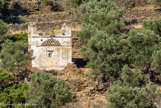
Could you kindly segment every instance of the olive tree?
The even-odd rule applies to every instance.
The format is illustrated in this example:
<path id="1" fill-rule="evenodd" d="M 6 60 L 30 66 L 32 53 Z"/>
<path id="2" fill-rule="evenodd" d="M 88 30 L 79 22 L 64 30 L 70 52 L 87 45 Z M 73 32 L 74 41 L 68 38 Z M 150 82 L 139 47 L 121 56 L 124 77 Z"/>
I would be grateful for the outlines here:
<path id="1" fill-rule="evenodd" d="M 3 7 L 5 3 L 5 0 L 0 0 L 0 8 L 4 8 Z"/>
<path id="2" fill-rule="evenodd" d="M 122 17 L 124 10 L 122 9 L 118 9 L 113 2 L 101 0 L 100 1 L 94 0 L 92 0 L 84 4 L 79 7 L 79 10 L 83 12 L 80 14 L 83 25 L 82 29 L 77 33 L 78 39 L 79 37 L 79 42 L 81 47 L 81 51 L 83 56 L 88 62 L 88 67 L 92 68 L 93 72 L 97 77 L 97 79 L 99 79 L 105 76 L 105 74 L 109 74 L 114 77 L 120 76 L 119 75 L 122 66 L 124 62 L 118 58 L 118 48 L 119 48 L 118 44 L 120 40 L 123 35 L 121 35 L 125 28 L 125 25 L 123 20 Z"/>
<path id="3" fill-rule="evenodd" d="M 0 57 L 2 61 L 2 67 L 8 71 L 11 72 L 15 73 L 13 74 L 16 75 L 16 73 L 19 74 L 19 70 L 23 68 L 24 65 L 25 67 L 25 63 L 26 64 L 30 54 L 28 52 L 28 44 L 20 42 L 13 42 L 10 40 L 6 40 L 1 46 L 2 48 L 0 53 Z"/>
<path id="4" fill-rule="evenodd" d="M 39 106 L 39 107 L 56 108 L 62 105 L 67 102 L 71 101 L 73 96 L 73 93 L 69 86 L 64 81 L 64 80 L 54 77 L 52 74 L 44 72 L 39 72 L 32 74 L 28 77 L 30 78 L 30 83 L 29 88 L 26 94 L 27 99 L 27 103 L 33 103 Z"/>
<path id="5" fill-rule="evenodd" d="M 151 85 L 147 86 L 149 82 L 148 77 L 144 75 L 144 74 L 142 71 L 134 69 L 129 68 L 128 66 L 124 66 L 122 70 L 121 79 L 121 80 L 114 82 L 112 86 L 108 89 L 107 98 L 110 102 L 111 103 L 107 105 L 107 108 L 156 108 L 159 104 L 161 96 L 161 93 L 159 89 L 159 86 L 154 86 L 153 84 L 149 84 Z"/>
<path id="6" fill-rule="evenodd" d="M 9 35 L 8 32 L 7 24 L 5 23 L 1 20 L 0 21 L 0 41 L 3 41 L 8 38 Z"/>

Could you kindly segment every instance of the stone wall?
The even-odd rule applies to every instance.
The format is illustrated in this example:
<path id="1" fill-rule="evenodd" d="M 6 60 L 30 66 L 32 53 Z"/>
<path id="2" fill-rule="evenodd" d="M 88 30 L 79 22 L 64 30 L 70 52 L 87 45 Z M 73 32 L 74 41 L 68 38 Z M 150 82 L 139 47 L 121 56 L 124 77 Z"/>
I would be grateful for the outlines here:
<path id="1" fill-rule="evenodd" d="M 4 6 L 4 9 L 2 11 L 3 15 L 10 15 L 14 16 L 23 15 L 27 15 L 37 12 L 42 11 L 40 12 L 45 11 L 45 13 L 47 8 L 50 11 L 62 11 L 64 9 L 64 5 L 65 1 L 63 0 L 61 0 L 51 1 L 46 4 L 42 3 L 41 0 L 6 0 L 6 2 Z"/>
<path id="2" fill-rule="evenodd" d="M 42 15 L 44 14 L 40 15 L 28 16 L 22 16 L 18 18 L 22 19 L 20 20 L 27 19 L 31 22 L 51 22 L 57 20 L 69 20 L 70 18 L 70 14 L 72 13 L 68 12 L 58 12 L 56 13 L 46 14 Z"/>
<path id="3" fill-rule="evenodd" d="M 60 27 L 65 23 L 70 26 L 72 27 L 72 31 L 75 30 L 79 29 L 80 28 L 79 24 L 80 26 L 80 22 L 71 20 L 67 20 L 63 21 L 56 20 L 52 22 L 44 22 L 46 23 L 42 22 L 38 22 L 37 21 L 36 26 L 39 31 L 46 32 L 52 32 L 55 28 L 59 28 Z M 20 32 L 27 31 L 28 29 L 28 24 L 30 23 L 25 23 L 27 24 L 9 24 L 8 26 L 9 30 L 11 33 Z"/>
<path id="4" fill-rule="evenodd" d="M 141 6 L 147 4 L 147 1 L 149 0 L 111 0 L 113 1 L 120 7 L 132 8 L 137 6 Z"/>
<path id="5" fill-rule="evenodd" d="M 145 9 L 147 8 L 143 9 L 145 8 L 141 9 L 143 8 L 132 9 L 126 10 L 126 12 L 123 17 L 124 18 L 126 23 L 129 24 L 133 24 L 140 23 L 144 20 L 147 19 L 160 18 L 161 16 L 161 11 L 156 9 L 155 10 L 153 6 L 152 9 Z"/>
<path id="6" fill-rule="evenodd" d="M 0 19 L 4 19 L 2 20 L 10 24 L 14 24 L 16 23 L 20 24 L 28 22 L 52 22 L 56 20 L 69 20 L 70 18 L 70 14 L 72 13 L 66 12 L 58 12 L 56 13 L 47 14 L 37 15 L 32 15 L 28 16 L 30 15 L 22 16 L 11 16 L 13 17 L 7 16 L 0 16 Z"/>
<path id="7" fill-rule="evenodd" d="M 41 2 L 33 1 L 20 1 L 16 0 L 18 1 L 14 0 L 16 1 L 9 1 L 5 3 L 4 8 L 2 11 L 3 15 L 8 16 L 12 15 L 13 16 L 24 15 L 28 15 L 30 13 L 37 11 L 39 11 L 43 8 Z"/>
<path id="8" fill-rule="evenodd" d="M 29 49 L 32 50 L 33 53 L 32 58 L 32 67 L 39 68 L 37 69 L 44 70 L 54 70 L 52 69 L 60 70 L 66 67 L 68 63 L 71 63 L 72 61 L 72 44 L 71 31 L 71 27 L 66 26 L 68 25 L 63 24 L 63 26 L 57 29 L 61 32 L 57 33 L 56 33 L 49 35 L 44 34 L 46 33 L 41 33 L 37 28 L 34 23 L 30 23 L 28 29 L 28 35 Z"/>

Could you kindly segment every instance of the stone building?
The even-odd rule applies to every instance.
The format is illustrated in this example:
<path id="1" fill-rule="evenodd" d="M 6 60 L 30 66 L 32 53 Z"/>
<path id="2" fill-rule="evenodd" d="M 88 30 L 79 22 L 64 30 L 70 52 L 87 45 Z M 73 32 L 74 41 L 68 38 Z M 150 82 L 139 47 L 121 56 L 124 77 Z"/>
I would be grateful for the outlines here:
<path id="1" fill-rule="evenodd" d="M 72 63 L 72 44 L 71 31 L 71 27 L 69 27 L 64 24 L 61 29 L 56 30 L 55 33 L 49 35 L 41 33 L 37 29 L 35 24 L 34 23 L 30 23 L 28 27 L 28 34 L 29 50 L 33 51 L 32 52 L 32 67 L 35 67 L 41 70 L 59 70 L 64 69 L 67 65 L 68 63 Z"/>

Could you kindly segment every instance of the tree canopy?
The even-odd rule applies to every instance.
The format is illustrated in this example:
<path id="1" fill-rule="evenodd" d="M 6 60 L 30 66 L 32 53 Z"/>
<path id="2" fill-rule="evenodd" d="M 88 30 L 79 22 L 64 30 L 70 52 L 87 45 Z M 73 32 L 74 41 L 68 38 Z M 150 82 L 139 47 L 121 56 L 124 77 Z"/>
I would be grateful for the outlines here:
<path id="1" fill-rule="evenodd" d="M 25 101 L 25 93 L 24 93 L 25 91 L 28 87 L 28 85 L 24 83 L 16 83 L 14 77 L 11 75 L 5 72 L 0 72 L 0 102 L 5 103 L 3 104 L 8 104 L 8 106 L 4 105 L 5 106 L 1 105 L 0 106 L 1 108 L 5 108 L 9 107 L 9 104 L 13 104 L 13 102 L 16 106 L 17 105 L 20 103 L 25 103 L 26 99 Z"/>
<path id="2" fill-rule="evenodd" d="M 124 11 L 123 9 L 118 9 L 113 3 L 109 1 L 107 2 L 103 0 L 99 1 L 95 0 L 92 0 L 87 3 L 80 6 L 80 11 L 83 11 L 81 15 L 81 21 L 83 22 L 83 26 L 82 29 L 76 34 L 78 35 L 82 53 L 84 58 L 89 61 L 88 62 L 88 66 L 92 68 L 93 69 L 93 73 L 97 74 L 99 77 L 100 73 L 107 74 L 105 73 L 110 73 L 111 75 L 116 77 L 120 71 L 120 67 L 122 67 L 122 63 L 117 61 L 120 61 L 118 56 L 117 53 L 119 46 L 118 48 L 119 39 L 124 35 L 121 35 L 121 32 L 124 32 L 125 26 L 122 16 Z"/>
<path id="3" fill-rule="evenodd" d="M 26 94 L 27 98 L 27 102 L 32 104 L 32 103 L 36 104 L 40 107 L 56 108 L 62 105 L 67 102 L 71 101 L 73 96 L 73 93 L 67 84 L 61 79 L 54 77 L 52 74 L 44 72 L 40 72 L 32 74 L 28 77 L 30 78 L 30 83 L 29 88 Z"/>
<path id="4" fill-rule="evenodd" d="M 3 69 L 4 67 L 7 71 L 15 73 L 19 72 L 19 68 L 20 70 L 27 62 L 27 60 L 29 56 L 28 50 L 28 46 L 27 43 L 17 42 L 13 42 L 10 40 L 6 40 L 1 46 L 2 48 L 0 53 L 0 57 L 2 61 L 2 62 Z"/>
<path id="5" fill-rule="evenodd" d="M 3 8 L 4 4 L 5 4 L 5 0 L 0 0 L 0 9 Z"/>
<path id="6" fill-rule="evenodd" d="M 123 80 L 114 82 L 112 86 L 108 89 L 107 99 L 112 103 L 110 104 L 108 104 L 107 108 L 156 108 L 155 102 L 156 104 L 158 101 L 158 97 L 159 96 L 160 97 L 161 94 L 160 91 L 158 92 L 159 88 L 160 87 L 152 85 L 148 86 L 150 87 L 146 86 L 149 82 L 148 77 L 144 75 L 142 71 L 134 70 L 136 69 L 131 69 L 127 66 L 124 66 L 122 70 L 121 79 Z M 159 93 L 157 97 L 156 95 L 154 95 L 156 92 Z"/>
<path id="7" fill-rule="evenodd" d="M 8 28 L 6 23 L 4 23 L 1 19 L 0 21 L 0 41 L 3 41 L 8 38 Z"/>
<path id="8" fill-rule="evenodd" d="M 161 18 L 157 19 L 156 18 L 152 19 L 148 19 L 143 21 L 143 28 L 146 29 L 153 31 L 158 35 L 161 36 Z"/>
<path id="9" fill-rule="evenodd" d="M 124 10 L 122 9 L 118 9 L 112 2 L 108 1 L 100 0 L 102 1 L 93 0 L 91 1 L 90 1 L 85 4 L 80 5 L 79 9 L 81 13 L 81 21 L 83 22 L 83 26 L 82 28 L 77 34 L 81 48 L 81 50 L 83 57 L 88 61 L 87 66 L 91 68 L 92 68 L 94 74 L 96 74 L 96 77 L 103 76 L 104 78 L 107 74 L 115 78 L 119 77 L 121 73 L 121 71 L 120 71 L 125 64 L 127 64 L 132 67 L 141 69 L 145 72 L 151 72 L 152 62 L 154 67 L 154 56 L 152 57 L 157 50 L 157 53 L 160 49 L 161 42 L 160 33 L 160 25 L 161 27 L 160 19 L 147 20 L 143 21 L 143 28 L 138 30 L 131 30 L 128 34 L 124 31 L 126 30 L 125 24 L 122 18 L 122 17 Z M 158 68 L 154 68 L 157 69 L 158 71 Z"/>
<path id="10" fill-rule="evenodd" d="M 160 25 L 161 27 L 160 19 L 154 19 L 150 20 L 150 19 L 143 21 L 143 28 L 139 29 L 131 30 L 125 33 L 126 27 L 122 17 L 124 10 L 122 9 L 118 9 L 115 4 L 109 1 L 100 0 L 100 1 L 95 0 L 91 0 L 85 4 L 82 4 L 78 7 L 77 14 L 80 15 L 80 19 L 83 24 L 82 28 L 77 34 L 81 48 L 81 52 L 83 56 L 87 61 L 87 66 L 91 68 L 94 75 L 94 80 L 107 80 L 112 82 L 114 80 L 111 87 L 108 89 L 107 98 L 109 102 L 110 100 L 111 105 L 106 107 L 113 108 L 154 108 L 161 104 L 158 102 L 161 98 L 161 93 L 158 85 L 151 81 L 154 79 L 154 75 L 160 75 L 161 64 L 160 56 L 161 44 Z"/>

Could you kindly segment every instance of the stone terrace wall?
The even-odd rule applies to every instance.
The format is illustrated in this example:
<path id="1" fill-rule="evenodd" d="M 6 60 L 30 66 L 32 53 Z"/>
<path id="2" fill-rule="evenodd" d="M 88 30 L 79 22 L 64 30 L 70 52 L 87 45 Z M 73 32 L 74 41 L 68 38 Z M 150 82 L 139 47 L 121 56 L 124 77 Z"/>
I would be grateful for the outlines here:
<path id="1" fill-rule="evenodd" d="M 111 0 L 113 1 L 120 7 L 132 8 L 137 6 L 141 6 L 147 4 L 147 1 L 149 0 Z"/>
<path id="2" fill-rule="evenodd" d="M 26 15 L 34 13 L 40 11 L 42 11 L 46 12 L 46 8 L 49 8 L 48 12 L 49 11 L 62 11 L 64 8 L 65 1 L 63 0 L 54 0 L 47 4 L 47 5 L 41 2 L 41 0 L 6 0 L 6 2 L 4 6 L 4 9 L 2 11 L 3 15 L 9 15 L 11 14 L 15 16 L 22 15 Z"/>
<path id="3" fill-rule="evenodd" d="M 148 19 L 159 18 L 161 17 L 161 13 L 160 9 L 154 9 L 156 8 L 154 5 L 154 8 L 151 4 L 151 9 L 146 9 L 149 8 L 145 6 L 148 4 L 148 0 L 111 0 L 115 2 L 118 7 L 125 7 L 126 9 L 126 11 L 123 17 L 126 23 L 126 24 L 131 25 L 129 24 L 134 24 L 141 23 L 144 19 Z M 145 8 L 140 8 L 143 7 Z"/>
<path id="4" fill-rule="evenodd" d="M 23 16 L 19 18 L 21 19 L 24 20 L 22 19 L 27 19 L 31 22 L 51 22 L 55 20 L 69 20 L 70 19 L 69 15 L 70 17 L 70 13 L 68 12 L 58 12 L 60 13 L 49 14 L 41 15 L 27 16 Z"/>
<path id="5" fill-rule="evenodd" d="M 65 23 L 70 26 L 72 26 L 72 30 L 79 28 L 80 22 L 71 20 L 61 21 L 56 20 L 52 22 L 44 22 L 46 23 L 42 22 L 37 22 L 36 25 L 38 30 L 43 32 L 47 32 L 45 33 L 50 32 L 51 32 L 55 29 L 59 28 Z M 27 24 L 9 24 L 8 29 L 9 27 L 9 31 L 12 33 L 17 32 L 21 32 L 29 30 L 28 29 L 28 24 L 30 23 L 25 23 Z"/>
<path id="6" fill-rule="evenodd" d="M 30 13 L 37 11 L 39 11 L 43 8 L 41 2 L 33 1 L 22 1 L 24 0 L 20 1 L 22 0 L 16 1 L 16 0 L 14 1 L 9 1 L 5 3 L 4 8 L 2 11 L 3 15 L 12 15 L 16 16 L 21 15 L 28 15 Z"/>
<path id="7" fill-rule="evenodd" d="M 161 18 L 161 11 L 156 9 L 149 10 L 138 8 L 136 9 L 132 9 L 126 10 L 126 12 L 123 17 L 124 17 L 126 23 L 129 24 L 141 23 L 144 19 L 150 19 L 157 18 Z"/>
<path id="8" fill-rule="evenodd" d="M 6 22 L 10 24 L 12 23 L 13 24 L 17 23 L 21 24 L 19 23 L 24 23 L 25 20 L 29 22 L 52 22 L 56 20 L 69 20 L 70 18 L 70 14 L 72 13 L 68 12 L 56 12 L 58 13 L 43 14 L 36 15 L 32 15 L 28 16 L 30 15 L 22 16 L 12 16 L 14 17 L 6 16 L 0 16 L 0 19 L 2 19 Z"/>

